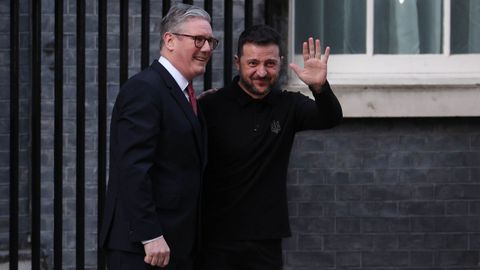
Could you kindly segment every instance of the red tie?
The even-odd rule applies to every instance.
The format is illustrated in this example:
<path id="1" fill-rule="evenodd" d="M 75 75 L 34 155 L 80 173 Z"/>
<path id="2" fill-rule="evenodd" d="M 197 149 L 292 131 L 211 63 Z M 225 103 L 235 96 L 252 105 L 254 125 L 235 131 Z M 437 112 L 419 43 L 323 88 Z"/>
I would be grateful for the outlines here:
<path id="1" fill-rule="evenodd" d="M 191 83 L 189 83 L 187 87 L 188 96 L 193 110 L 195 114 L 196 116 L 197 114 L 197 103 L 195 95 L 195 92 Z"/>

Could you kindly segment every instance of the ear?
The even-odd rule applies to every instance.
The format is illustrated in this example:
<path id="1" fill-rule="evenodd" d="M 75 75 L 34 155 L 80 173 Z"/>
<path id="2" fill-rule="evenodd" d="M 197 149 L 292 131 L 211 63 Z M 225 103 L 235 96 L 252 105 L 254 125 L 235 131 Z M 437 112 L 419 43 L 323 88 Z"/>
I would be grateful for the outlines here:
<path id="1" fill-rule="evenodd" d="M 238 55 L 234 55 L 234 59 L 237 70 L 240 70 L 240 57 L 239 59 Z"/>
<path id="2" fill-rule="evenodd" d="M 170 51 L 172 51 L 174 48 L 175 43 L 175 39 L 173 34 L 169 32 L 165 32 L 163 36 L 162 38 L 163 38 L 164 47 Z"/>

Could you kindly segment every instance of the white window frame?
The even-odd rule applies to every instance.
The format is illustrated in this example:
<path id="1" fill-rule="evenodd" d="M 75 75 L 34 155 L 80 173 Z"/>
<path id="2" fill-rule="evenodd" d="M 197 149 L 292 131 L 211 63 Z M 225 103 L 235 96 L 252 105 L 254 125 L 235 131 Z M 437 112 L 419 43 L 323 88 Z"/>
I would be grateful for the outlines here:
<path id="1" fill-rule="evenodd" d="M 443 0 L 443 54 L 419 54 L 411 55 L 405 54 L 397 55 L 373 54 L 374 34 L 374 0 L 367 0 L 366 28 L 366 54 L 331 54 L 328 63 L 328 78 L 331 84 L 352 85 L 364 84 L 373 85 L 463 85 L 480 84 L 480 54 L 450 54 L 450 20 L 451 0 Z M 295 0 L 290 0 L 289 22 L 289 61 L 302 65 L 304 60 L 301 54 L 295 55 L 294 50 L 295 33 L 294 29 L 295 19 Z M 302 84 L 292 71 L 289 71 L 289 84 Z"/>

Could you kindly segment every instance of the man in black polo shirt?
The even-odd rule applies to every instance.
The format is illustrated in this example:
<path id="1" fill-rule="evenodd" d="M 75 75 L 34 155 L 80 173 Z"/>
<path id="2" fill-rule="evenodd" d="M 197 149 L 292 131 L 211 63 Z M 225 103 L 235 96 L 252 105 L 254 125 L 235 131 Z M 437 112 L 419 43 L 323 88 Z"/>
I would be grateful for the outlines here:
<path id="1" fill-rule="evenodd" d="M 290 66 L 300 79 L 309 86 L 315 101 L 301 94 L 280 90 L 277 83 L 282 60 L 280 35 L 271 27 L 264 25 L 257 25 L 245 30 L 239 38 L 237 54 L 235 60 L 239 73 L 231 84 L 199 100 L 207 120 L 209 150 L 208 163 L 204 182 L 203 223 L 203 253 L 200 263 L 203 270 L 246 270 L 250 269 L 267 270 L 282 270 L 282 257 L 281 238 L 290 236 L 286 192 L 286 178 L 289 156 L 295 133 L 302 130 L 315 130 L 332 128 L 342 120 L 342 109 L 327 81 L 327 65 L 330 49 L 327 47 L 323 56 L 321 54 L 320 41 L 310 38 L 303 45 L 304 68 L 290 63 Z"/>

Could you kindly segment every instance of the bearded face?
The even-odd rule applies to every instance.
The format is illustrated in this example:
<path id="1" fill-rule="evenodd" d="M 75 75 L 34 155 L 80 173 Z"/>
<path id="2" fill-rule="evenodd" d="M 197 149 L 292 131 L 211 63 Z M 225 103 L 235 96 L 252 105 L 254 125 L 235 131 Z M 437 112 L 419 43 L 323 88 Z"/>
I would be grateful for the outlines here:
<path id="1" fill-rule="evenodd" d="M 277 45 L 273 44 L 263 45 L 259 45 L 251 43 L 247 43 L 243 45 L 243 52 L 241 56 L 236 56 L 235 60 L 237 68 L 239 71 L 239 78 L 240 76 L 239 84 L 242 89 L 254 99 L 260 99 L 266 96 L 277 81 L 280 71 L 280 66 L 281 60 L 279 48 Z"/>

